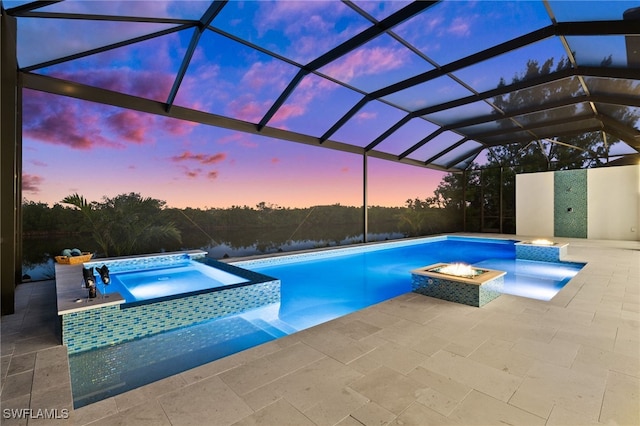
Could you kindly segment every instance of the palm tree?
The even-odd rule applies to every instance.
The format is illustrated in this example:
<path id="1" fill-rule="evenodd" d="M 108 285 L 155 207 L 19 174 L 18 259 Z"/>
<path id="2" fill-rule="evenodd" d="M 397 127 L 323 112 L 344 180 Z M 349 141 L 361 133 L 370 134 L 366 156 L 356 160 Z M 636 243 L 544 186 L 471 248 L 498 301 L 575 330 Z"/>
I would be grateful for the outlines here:
<path id="1" fill-rule="evenodd" d="M 122 194 L 112 198 L 105 197 L 102 203 L 93 202 L 89 203 L 84 197 L 77 193 L 63 198 L 62 203 L 73 205 L 82 212 L 93 238 L 100 248 L 104 256 L 117 256 L 137 254 L 147 251 L 158 251 L 162 249 L 162 241 L 171 240 L 181 243 L 181 233 L 173 222 L 163 222 L 161 213 L 166 202 L 148 197 L 144 198 L 136 193 Z"/>

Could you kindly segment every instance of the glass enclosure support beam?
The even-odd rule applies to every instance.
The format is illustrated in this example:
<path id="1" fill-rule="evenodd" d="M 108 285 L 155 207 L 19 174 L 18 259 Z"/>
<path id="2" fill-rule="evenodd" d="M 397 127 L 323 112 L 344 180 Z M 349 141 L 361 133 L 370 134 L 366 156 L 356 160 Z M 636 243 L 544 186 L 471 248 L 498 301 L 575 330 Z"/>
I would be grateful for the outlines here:
<path id="1" fill-rule="evenodd" d="M 467 184 L 468 174 L 466 168 L 462 173 L 462 200 L 463 228 L 463 232 L 467 231 L 466 217 L 467 207 L 467 198 L 466 200 Z"/>
<path id="2" fill-rule="evenodd" d="M 2 124 L 0 131 L 0 237 L 0 259 L 1 315 L 13 314 L 15 310 L 15 285 L 20 282 L 21 270 L 21 252 L 20 248 L 21 240 L 20 230 L 21 182 L 21 156 L 19 114 L 19 99 L 18 72 L 16 50 L 17 23 L 15 18 L 3 14 L 0 18 L 0 117 Z"/>
<path id="3" fill-rule="evenodd" d="M 502 234 L 503 232 L 503 221 L 504 217 L 503 210 L 504 203 L 503 202 L 504 190 L 503 192 L 504 184 L 504 168 L 501 164 L 500 168 L 500 172 L 499 199 L 499 233 Z"/>
<path id="4" fill-rule="evenodd" d="M 627 63 L 629 67 L 640 67 L 640 37 L 634 36 L 625 35 L 625 41 L 627 57 Z M 623 14 L 623 20 L 628 21 L 640 21 L 640 7 L 636 7 L 626 10 Z"/>
<path id="5" fill-rule="evenodd" d="M 368 242 L 368 156 L 366 152 L 363 155 L 363 242 Z"/>
<path id="6" fill-rule="evenodd" d="M 483 173 L 484 169 L 481 168 L 479 177 L 480 193 L 480 201 L 479 205 L 480 211 L 480 232 L 484 232 L 485 226 L 485 214 L 484 216 L 485 208 L 485 203 L 484 182 L 484 178 Z"/>

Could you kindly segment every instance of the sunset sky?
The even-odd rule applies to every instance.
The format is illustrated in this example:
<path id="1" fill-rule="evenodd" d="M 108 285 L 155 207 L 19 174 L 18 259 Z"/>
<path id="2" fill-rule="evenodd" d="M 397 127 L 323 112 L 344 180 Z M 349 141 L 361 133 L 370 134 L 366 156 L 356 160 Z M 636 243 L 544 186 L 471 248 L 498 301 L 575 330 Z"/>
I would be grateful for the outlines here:
<path id="1" fill-rule="evenodd" d="M 355 155 L 122 109 L 26 89 L 23 93 L 23 198 L 53 204 L 76 192 L 93 201 L 131 191 L 167 201 L 169 207 L 229 207 L 233 205 L 254 205 L 262 201 L 286 207 L 303 207 L 322 204 L 362 205 L 362 156 Z M 175 100 L 174 104 L 257 124 L 299 70 L 288 62 L 251 48 L 209 29 L 202 34 Z M 340 2 L 304 1 L 230 1 L 213 21 L 212 26 L 303 65 L 372 25 L 368 20 Z M 457 1 L 440 3 L 397 26 L 393 31 L 439 64 L 445 64 L 552 23 L 542 1 Z M 165 103 L 194 30 L 190 28 L 135 44 L 32 71 Z M 81 52 L 173 26 L 169 24 L 50 19 L 22 19 L 18 31 L 18 58 L 20 67 L 36 65 L 57 57 Z M 387 34 L 383 34 L 317 71 L 359 90 L 371 91 L 429 70 L 434 66 Z M 315 74 L 306 75 L 267 125 L 319 137 L 363 97 L 360 93 Z M 411 109 L 433 105 L 471 94 L 469 90 L 446 76 L 388 96 L 385 103 L 372 100 L 330 138 L 364 147 L 407 114 L 397 107 Z M 369 205 L 401 206 L 409 198 L 430 196 L 445 173 L 374 159 L 369 160 Z M 495 87 L 503 76 L 507 80 L 522 72 L 527 60 L 561 59 L 566 52 L 557 37 L 455 72 L 478 92 Z M 43 11 L 199 19 L 211 2 L 185 1 L 144 1 L 112 2 L 68 1 L 44 7 Z M 437 129 L 438 125 L 415 118 L 375 148 L 397 155 Z M 624 37 L 610 37 L 611 43 L 601 49 L 588 36 L 569 39 L 578 57 L 597 62 L 614 47 L 614 66 L 624 50 Z M 584 19 L 621 19 L 622 11 L 638 2 L 582 2 L 591 6 L 579 12 Z M 407 4 L 400 1 L 357 1 L 353 2 L 380 21 Z M 461 138 L 453 132 L 446 132 L 409 156 L 423 161 Z M 427 117 L 437 123 L 446 123 L 452 113 L 458 118 L 490 107 L 481 102 Z M 558 20 L 564 20 L 576 13 L 573 2 L 548 1 Z M 470 140 L 459 150 L 471 152 L 478 144 Z M 82 36 L 67 44 L 69 36 L 60 27 Z M 502 22 L 498 31 L 486 21 Z"/>
<path id="2" fill-rule="evenodd" d="M 253 206 L 262 201 L 285 207 L 302 207 L 327 204 L 362 205 L 362 156 L 346 153 L 170 119 L 107 107 L 32 91 L 25 94 L 25 112 L 29 114 L 35 109 L 41 108 L 38 121 L 47 131 L 25 126 L 23 157 L 24 171 L 23 195 L 25 199 L 53 204 L 76 192 L 93 201 L 131 191 L 166 201 L 170 207 L 229 207 L 233 205 Z M 409 198 L 431 196 L 444 173 L 369 158 L 369 204 L 375 205 L 400 206 Z"/>

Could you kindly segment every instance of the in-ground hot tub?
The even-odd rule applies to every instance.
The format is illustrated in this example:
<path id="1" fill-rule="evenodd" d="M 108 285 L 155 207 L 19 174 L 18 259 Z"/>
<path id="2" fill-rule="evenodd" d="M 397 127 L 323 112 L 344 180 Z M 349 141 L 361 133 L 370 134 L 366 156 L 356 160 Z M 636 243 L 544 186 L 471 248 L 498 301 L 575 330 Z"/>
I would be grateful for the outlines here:
<path id="1" fill-rule="evenodd" d="M 88 292 L 83 286 L 82 265 L 56 265 L 56 281 L 58 312 L 62 319 L 62 343 L 68 347 L 69 354 L 114 344 L 242 312 L 280 302 L 280 280 L 235 266 L 216 261 L 205 257 L 206 251 L 194 251 L 98 260 L 84 263 L 84 268 L 108 266 L 112 282 L 107 287 L 95 273 L 99 295 L 93 299 L 88 298 Z"/>
<path id="2" fill-rule="evenodd" d="M 159 262 L 147 262 L 143 264 L 130 262 L 128 259 L 108 261 L 95 261 L 83 263 L 85 268 L 98 268 L 104 265 L 108 266 L 111 280 L 108 286 L 104 284 L 100 276 L 96 273 L 97 286 L 105 296 L 118 293 L 123 297 L 128 305 L 135 304 L 143 304 L 153 300 L 164 300 L 202 292 L 208 292 L 215 288 L 234 286 L 252 281 L 244 273 L 219 262 L 206 264 L 206 258 L 202 257 L 203 261 L 199 261 L 192 255 L 184 254 L 163 259 Z"/>

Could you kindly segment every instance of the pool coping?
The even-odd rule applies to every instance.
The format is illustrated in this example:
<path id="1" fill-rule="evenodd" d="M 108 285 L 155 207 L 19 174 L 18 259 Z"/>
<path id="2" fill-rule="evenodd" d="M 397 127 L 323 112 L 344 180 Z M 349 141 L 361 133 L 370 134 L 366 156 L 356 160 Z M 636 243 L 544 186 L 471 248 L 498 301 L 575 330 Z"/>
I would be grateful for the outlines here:
<path id="1" fill-rule="evenodd" d="M 502 238 L 456 235 L 448 235 L 444 234 L 435 236 L 419 237 L 389 241 L 379 241 L 347 246 L 348 247 L 335 247 L 298 251 L 291 253 L 283 253 L 251 256 L 232 259 L 221 259 L 221 261 L 237 266 L 244 267 L 272 265 L 297 262 L 307 260 L 310 258 L 317 259 L 322 259 L 383 249 L 389 249 L 399 247 L 405 247 L 433 242 L 452 240 L 466 241 L 464 240 L 483 240 L 484 242 L 498 244 L 508 242 L 513 242 L 515 243 L 521 241 L 511 238 Z"/>
<path id="2" fill-rule="evenodd" d="M 126 301 L 119 293 L 112 293 L 104 296 L 98 291 L 98 297 L 89 299 L 87 290 L 84 286 L 82 275 L 83 264 L 68 265 L 56 264 L 55 269 L 56 278 L 55 279 L 57 310 L 59 316 L 112 305 L 120 305 Z"/>

